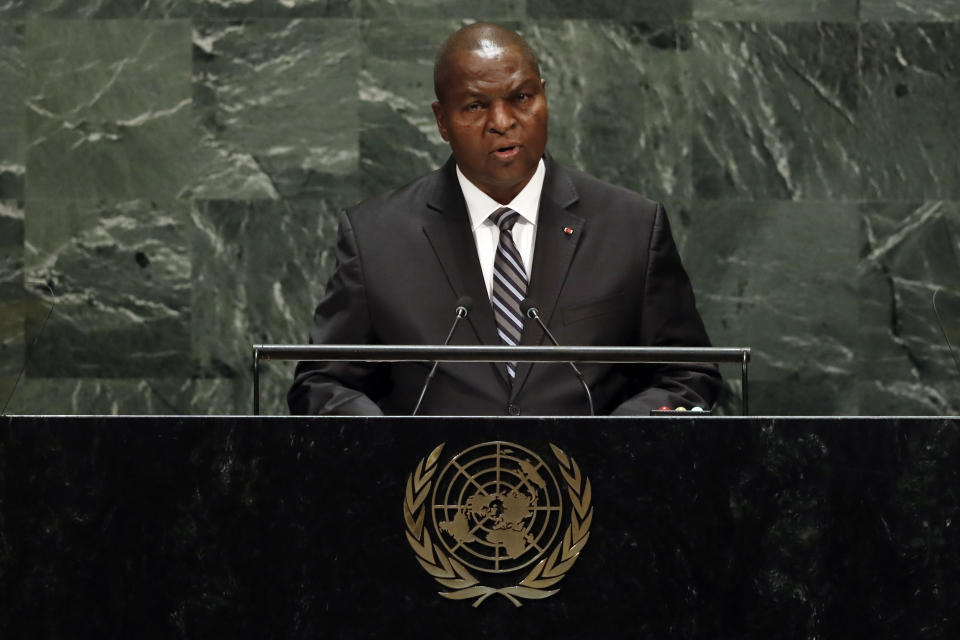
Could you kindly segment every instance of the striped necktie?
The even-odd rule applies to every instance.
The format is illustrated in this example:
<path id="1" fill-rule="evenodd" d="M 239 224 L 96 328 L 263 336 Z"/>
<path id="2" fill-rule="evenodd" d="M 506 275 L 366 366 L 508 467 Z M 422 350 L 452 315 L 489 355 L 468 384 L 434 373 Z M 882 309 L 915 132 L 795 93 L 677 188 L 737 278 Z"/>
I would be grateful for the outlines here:
<path id="1" fill-rule="evenodd" d="M 498 334 L 505 344 L 515 346 L 519 344 L 523 326 L 520 304 L 526 296 L 527 286 L 527 279 L 521 256 L 513 240 L 512 229 L 520 216 L 517 212 L 507 207 L 502 207 L 490 215 L 490 220 L 500 228 L 499 241 L 494 262 L 492 294 L 491 298 Z M 507 362 L 506 368 L 511 384 L 516 376 L 516 362 Z"/>

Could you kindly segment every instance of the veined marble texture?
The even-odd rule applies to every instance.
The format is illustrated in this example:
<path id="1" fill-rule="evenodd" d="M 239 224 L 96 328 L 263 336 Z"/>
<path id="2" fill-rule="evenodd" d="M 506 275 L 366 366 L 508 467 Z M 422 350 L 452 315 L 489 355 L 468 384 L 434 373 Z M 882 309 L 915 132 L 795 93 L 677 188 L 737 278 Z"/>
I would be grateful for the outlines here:
<path id="1" fill-rule="evenodd" d="M 196 25 L 193 40 L 194 62 L 194 110 L 200 132 L 198 170 L 190 195 L 200 198 L 282 198 L 327 196 L 331 190 L 338 190 L 356 174 L 358 161 L 358 100 L 357 77 L 360 67 L 359 22 L 354 20 L 261 20 L 252 22 L 205 22 Z"/>
<path id="2" fill-rule="evenodd" d="M 211 379 L 193 378 L 156 378 L 38 377 L 28 375 L 21 379 L 9 401 L 8 414 L 61 415 L 82 415 L 86 414 L 107 415 L 210 415 L 240 413 L 250 413 L 252 404 L 249 384 L 240 385 L 234 380 L 222 378 Z"/>
<path id="3" fill-rule="evenodd" d="M 585 170 L 599 178 L 646 194 L 658 200 L 668 195 L 682 197 L 690 196 L 690 106 L 683 88 L 688 71 L 678 50 L 690 48 L 688 27 L 673 22 L 629 24 L 609 21 L 541 21 L 533 24 L 525 34 L 540 58 L 550 109 L 550 131 L 548 150 L 560 161 Z"/>
<path id="4" fill-rule="evenodd" d="M 363 62 L 359 77 L 359 102 L 360 127 L 359 142 L 362 198 L 372 197 L 402 185 L 440 166 L 450 155 L 449 147 L 440 136 L 431 107 L 435 99 L 433 87 L 433 66 L 437 49 L 447 36 L 463 25 L 463 21 L 447 20 L 404 22 L 376 20 L 365 22 L 362 30 L 364 46 Z"/>
<path id="5" fill-rule="evenodd" d="M 527 14 L 526 9 L 529 0 L 362 0 L 361 13 L 363 18 L 380 19 L 392 17 L 402 20 L 420 19 L 433 20 L 447 18 L 468 18 L 475 21 L 486 20 L 500 21 L 525 18 Z"/>
<path id="6" fill-rule="evenodd" d="M 190 24 L 185 21 L 128 21 L 36 20 L 27 24 L 26 86 L 28 198 L 172 198 L 182 189 L 191 173 L 193 135 L 190 118 L 191 95 L 189 67 Z"/>
<path id="7" fill-rule="evenodd" d="M 0 18 L 5 17 L 31 18 L 36 17 L 59 18 L 169 18 L 188 17 L 192 0 L 0 0 Z"/>
<path id="8" fill-rule="evenodd" d="M 858 205 L 832 202 L 738 201 L 693 200 L 688 207 L 673 207 L 671 219 L 675 227 L 687 227 L 678 233 L 682 241 L 681 253 L 697 294 L 697 304 L 714 346 L 749 346 L 752 350 L 750 369 L 750 413 L 757 415 L 856 415 L 859 410 L 854 388 L 859 373 L 857 335 L 858 311 L 856 266 L 860 235 Z M 724 370 L 729 385 L 738 381 L 738 371 Z"/>
<path id="9" fill-rule="evenodd" d="M 960 412 L 960 374 L 946 344 L 933 307 L 933 294 L 939 288 L 938 305 L 942 318 L 956 340 L 956 330 L 960 325 L 960 203 L 933 201 L 918 203 L 867 203 L 860 206 L 866 242 L 862 251 L 858 272 L 861 303 L 859 350 L 864 364 L 860 392 L 865 400 L 860 412 L 956 415 Z"/>
<path id="10" fill-rule="evenodd" d="M 695 19 L 761 21 L 775 22 L 784 21 L 855 21 L 858 17 L 858 9 L 862 0 L 693 0 L 693 14 Z"/>
<path id="11" fill-rule="evenodd" d="M 552 117 L 548 149 L 560 161 L 665 202 L 714 344 L 754 347 L 751 392 L 753 413 L 957 413 L 957 376 L 928 302 L 937 285 L 948 316 L 958 287 L 957 202 L 960 198 L 959 4 L 937 0 L 861 0 L 857 24 L 852 0 L 702 0 L 587 3 L 568 0 L 412 0 L 0 0 L 0 396 L 26 361 L 27 374 L 12 399 L 17 412 L 246 413 L 250 411 L 250 343 L 303 341 L 330 270 L 337 210 L 406 183 L 441 164 L 450 154 L 432 118 L 432 67 L 437 45 L 459 26 L 482 18 L 520 29 L 540 55 Z M 264 412 L 283 413 L 293 364 L 265 363 L 262 396 Z M 738 369 L 730 367 L 724 411 L 738 412 Z M 36 349 L 24 354 L 52 305 L 53 312 Z"/>
<path id="12" fill-rule="evenodd" d="M 837 23 L 777 24 L 699 22 L 694 24 L 691 60 L 694 87 L 690 97 L 695 111 L 693 133 L 693 183 L 696 197 L 811 200 L 854 200 L 859 194 L 860 159 L 858 155 L 857 26 Z"/>
<path id="13" fill-rule="evenodd" d="M 863 25 L 861 59 L 862 97 L 861 132 L 863 190 L 867 199 L 892 200 L 960 199 L 960 111 L 957 107 L 960 98 L 960 23 L 938 24 L 911 24 L 884 23 Z"/>
<path id="14" fill-rule="evenodd" d="M 862 20 L 891 21 L 911 21 L 920 22 L 947 21 L 960 19 L 960 4 L 954 0 L 860 0 L 860 12 Z"/>
<path id="15" fill-rule="evenodd" d="M 141 199 L 113 204 L 85 204 L 77 201 L 41 200 L 28 203 L 25 231 L 25 278 L 30 299 L 44 302 L 28 306 L 27 331 L 28 340 L 39 333 L 48 309 L 53 306 L 41 336 L 27 353 L 27 374 L 38 377 L 127 377 L 151 374 L 162 376 L 190 374 L 190 306 L 189 203 L 172 201 L 162 204 Z"/>
<path id="16" fill-rule="evenodd" d="M 709 216 L 712 208 L 686 198 L 670 197 L 662 201 L 670 224 L 672 233 L 683 263 L 691 279 L 695 294 L 697 307 L 705 321 L 705 326 L 714 347 L 750 347 L 745 337 L 738 336 L 727 328 L 722 331 L 714 325 L 724 312 L 715 300 L 708 301 L 715 279 L 711 274 L 712 268 L 704 258 L 709 254 L 703 244 L 709 241 L 708 236 L 701 237 L 697 232 L 700 225 L 695 222 L 694 210 Z M 742 399 L 741 366 L 737 364 L 718 364 L 723 382 L 714 412 L 718 416 L 738 416 L 742 414 Z M 704 311 L 709 306 L 714 314 L 708 323 Z M 755 360 L 748 370 L 748 374 L 756 373 Z"/>
<path id="17" fill-rule="evenodd" d="M 366 0 L 190 0 L 192 15 L 196 18 L 281 18 L 304 17 L 356 17 L 360 6 Z"/>
<path id="18" fill-rule="evenodd" d="M 24 120 L 23 115 L 24 75 L 23 58 L 24 30 L 22 25 L 0 23 L 0 198 L 21 198 L 23 194 L 24 160 Z"/>
<path id="19" fill-rule="evenodd" d="M 0 19 L 13 19 L 22 18 L 25 12 L 25 7 L 27 0 L 0 0 Z"/>
<path id="20" fill-rule="evenodd" d="M 193 212 L 194 223 L 198 231 L 193 241 L 193 299 L 191 319 L 192 354 L 199 372 L 206 377 L 217 377 L 236 380 L 241 397 L 236 408 L 248 411 L 251 383 L 252 344 L 306 344 L 316 302 L 320 299 L 333 268 L 337 223 L 335 206 L 324 200 L 296 200 L 283 202 L 263 201 L 207 201 L 198 203 Z M 261 390 L 263 413 L 287 413 L 285 394 L 293 378 L 293 363 L 265 362 L 262 367 Z"/>
<path id="21" fill-rule="evenodd" d="M 614 19 L 626 22 L 646 20 L 683 19 L 691 17 L 694 0 L 628 0 L 594 0 L 587 2 L 580 0 L 527 0 L 527 15 L 534 20 L 554 18 L 586 18 Z"/>
<path id="22" fill-rule="evenodd" d="M 23 250 L 24 216 L 22 206 L 15 201 L 0 200 L 0 412 L 7 400 L 23 364 L 25 351 L 24 342 L 24 332 L 25 304 L 23 270 Z"/>

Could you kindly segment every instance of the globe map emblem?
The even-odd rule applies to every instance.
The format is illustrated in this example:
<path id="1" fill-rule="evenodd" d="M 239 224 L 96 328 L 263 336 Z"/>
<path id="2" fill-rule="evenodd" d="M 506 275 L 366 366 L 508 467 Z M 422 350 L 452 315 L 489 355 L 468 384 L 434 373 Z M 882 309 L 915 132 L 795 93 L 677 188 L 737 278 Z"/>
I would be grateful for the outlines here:
<path id="1" fill-rule="evenodd" d="M 498 441 L 479 444 L 462 451 L 445 466 L 434 485 L 431 510 L 435 533 L 443 547 L 463 564 L 480 571 L 490 573 L 507 573 L 529 565 L 549 549 L 559 530 L 562 518 L 562 494 L 553 472 L 537 454 L 516 444 Z"/>

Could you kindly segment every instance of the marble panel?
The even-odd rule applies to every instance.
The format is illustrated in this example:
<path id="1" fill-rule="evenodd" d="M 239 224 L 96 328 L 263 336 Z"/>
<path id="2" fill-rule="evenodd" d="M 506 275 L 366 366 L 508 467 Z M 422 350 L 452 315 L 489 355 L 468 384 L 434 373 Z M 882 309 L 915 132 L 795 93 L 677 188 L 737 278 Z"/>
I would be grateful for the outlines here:
<path id="1" fill-rule="evenodd" d="M 24 25 L 8 23 L 0 23 L 0 199 L 9 198 L 22 198 L 25 167 L 24 124 L 24 67 L 23 63 L 24 33 Z"/>
<path id="2" fill-rule="evenodd" d="M 689 49 L 689 29 L 671 22 L 659 24 L 578 20 L 574 21 L 540 21 L 529 26 L 528 39 L 539 55 L 550 103 L 551 117 L 549 149 L 558 160 L 584 170 L 599 178 L 646 194 L 655 199 L 690 195 L 690 107 L 684 91 L 684 80 L 687 70 L 678 51 Z"/>
<path id="3" fill-rule="evenodd" d="M 364 0 L 191 0 L 191 7 L 194 17 L 201 18 L 283 18 L 306 17 L 356 17 L 359 11 L 359 7 Z"/>
<path id="4" fill-rule="evenodd" d="M 960 19 L 960 4 L 954 0 L 859 0 L 861 20 L 869 21 L 930 22 L 939 21 L 949 21 Z"/>
<path id="5" fill-rule="evenodd" d="M 690 102 L 695 110 L 692 147 L 693 183 L 697 197 L 714 197 L 845 200 L 858 198 L 861 167 L 856 152 L 858 128 L 857 75 L 857 25 L 836 23 L 762 25 L 755 23 L 719 23 L 699 22 L 694 24 L 691 60 L 694 70 Z"/>
<path id="6" fill-rule="evenodd" d="M 697 259 L 696 254 L 704 251 L 700 241 L 694 234 L 696 217 L 690 212 L 703 207 L 696 202 L 682 198 L 670 197 L 662 201 L 670 223 L 673 237 L 694 289 L 698 309 L 703 317 L 708 335 L 714 347 L 740 347 L 749 346 L 744 338 L 710 325 L 720 315 L 704 316 L 704 307 L 709 304 L 707 298 L 715 284 L 707 277 L 692 273 L 689 268 Z M 742 390 L 740 365 L 728 364 L 719 365 L 723 381 L 714 411 L 714 415 L 731 416 L 738 416 L 742 414 Z M 695 239 L 688 243 L 692 235 Z"/>
<path id="7" fill-rule="evenodd" d="M 0 19 L 15 19 L 22 18 L 26 12 L 26 7 L 28 0 L 0 0 Z"/>
<path id="8" fill-rule="evenodd" d="M 589 18 L 613 19 L 626 22 L 631 21 L 674 19 L 688 19 L 692 16 L 693 0 L 674 0 L 667 2 L 660 0 L 633 0 L 627 3 L 620 0 L 594 0 L 590 2 L 584 2 L 580 0 L 527 0 L 527 10 L 529 17 L 534 19 L 551 18 Z"/>
<path id="9" fill-rule="evenodd" d="M 673 237 L 684 264 L 689 259 L 687 241 L 690 236 L 693 220 L 691 212 L 696 203 L 688 199 L 673 197 L 668 197 L 661 201 L 670 224 Z M 690 250 L 695 250 L 691 246 Z"/>
<path id="10" fill-rule="evenodd" d="M 188 375 L 190 371 L 189 353 L 190 300 L 189 203 L 173 201 L 165 203 L 137 200 L 110 204 L 38 200 L 29 202 L 25 231 L 25 280 L 48 285 L 49 292 L 42 285 L 27 287 L 30 300 L 44 304 L 28 304 L 26 324 L 28 341 L 43 327 L 43 332 L 28 351 L 26 372 L 33 377 L 118 377 L 141 376 L 148 372 L 153 377 Z M 44 314 L 48 305 L 55 305 L 44 327 Z"/>
<path id="11" fill-rule="evenodd" d="M 934 314 L 957 373 L 958 380 L 960 380 L 960 291 L 955 285 L 950 288 L 941 288 L 933 302 Z"/>
<path id="12" fill-rule="evenodd" d="M 861 103 L 870 107 L 861 114 L 863 190 L 867 200 L 901 200 L 960 199 L 960 164 L 957 150 L 960 146 L 960 110 L 955 107 L 960 98 L 960 23 L 940 24 L 871 23 L 862 25 Z"/>
<path id="13" fill-rule="evenodd" d="M 192 173 L 191 95 L 189 46 L 190 26 L 186 21 L 111 20 L 107 21 L 45 20 L 27 23 L 27 170 L 30 176 L 27 198 L 84 198 L 125 199 L 139 197 L 163 199 L 178 195 Z"/>
<path id="14" fill-rule="evenodd" d="M 693 0 L 693 17 L 699 20 L 784 22 L 795 21 L 857 21 L 859 0 L 778 0 L 772 3 L 768 0 Z"/>
<path id="15" fill-rule="evenodd" d="M 377 19 L 392 17 L 399 18 L 403 20 L 420 19 L 468 18 L 474 20 L 500 21 L 526 18 L 526 8 L 528 0 L 363 0 L 361 10 L 363 17 Z"/>
<path id="16" fill-rule="evenodd" d="M 750 384 L 751 413 L 757 415 L 855 415 L 858 410 L 854 385 L 858 376 L 856 345 L 858 309 L 856 278 L 857 250 L 860 243 L 857 205 L 823 202 L 747 201 L 694 201 L 690 206 L 683 256 L 697 295 L 698 306 L 714 345 L 751 347 Z M 734 396 L 739 392 L 739 371 L 723 370 Z M 726 402 L 730 413 L 739 412 L 736 397 Z"/>
<path id="17" fill-rule="evenodd" d="M 0 200 L 0 413 L 8 399 L 23 365 L 25 350 L 24 335 L 25 303 L 23 273 L 23 247 L 24 219 L 22 206 L 18 202 Z"/>
<path id="18" fill-rule="evenodd" d="M 251 198 L 324 197 L 340 192 L 356 173 L 358 158 L 357 75 L 360 67 L 359 22 L 354 20 L 333 19 L 329 20 L 261 20 L 249 22 L 205 22 L 197 24 L 194 34 L 194 105 L 200 133 L 199 166 L 190 192 L 197 198 Z"/>
<path id="19" fill-rule="evenodd" d="M 324 200 L 298 200 L 286 202 L 260 201 L 204 201 L 197 203 L 193 215 L 198 232 L 193 240 L 193 263 L 192 353 L 202 375 L 236 380 L 241 388 L 233 412 L 249 413 L 251 408 L 251 345 L 255 343 L 272 344 L 305 343 L 316 304 L 333 269 L 337 226 L 336 207 Z M 262 412 L 287 414 L 285 396 L 293 377 L 293 363 L 270 362 L 264 365 L 261 384 Z"/>
<path id="20" fill-rule="evenodd" d="M 960 203 L 935 201 L 919 203 L 867 203 L 860 206 L 866 239 L 861 256 L 859 268 L 861 379 L 861 414 L 956 415 L 960 412 L 960 374 L 948 348 L 933 308 L 933 295 L 939 288 L 938 305 L 946 325 L 960 328 Z"/>
<path id="21" fill-rule="evenodd" d="M 106 19 L 129 18 L 181 18 L 189 16 L 191 0 L 0 0 L 0 18 L 8 13 L 20 17 L 77 18 L 102 18 Z"/>
<path id="22" fill-rule="evenodd" d="M 363 25 L 363 64 L 359 79 L 360 154 L 361 190 L 363 198 L 373 196 L 404 184 L 440 166 L 450 155 L 449 147 L 439 134 L 430 104 L 435 100 L 433 88 L 433 66 L 437 49 L 448 36 L 462 26 L 464 22 L 452 20 L 426 20 L 417 22 L 369 21 Z"/>
<path id="23" fill-rule="evenodd" d="M 222 379 L 130 378 L 47 378 L 25 377 L 20 382 L 9 404 L 8 413 L 12 415 L 227 415 L 235 413 L 239 398 L 237 381 Z M 245 412 L 250 413 L 249 387 L 243 387 Z"/>

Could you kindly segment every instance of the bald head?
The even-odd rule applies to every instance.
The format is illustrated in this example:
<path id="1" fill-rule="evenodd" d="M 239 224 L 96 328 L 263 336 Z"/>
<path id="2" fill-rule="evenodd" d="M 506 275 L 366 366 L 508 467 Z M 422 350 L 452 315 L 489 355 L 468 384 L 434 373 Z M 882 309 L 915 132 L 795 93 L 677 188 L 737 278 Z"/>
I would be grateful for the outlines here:
<path id="1" fill-rule="evenodd" d="M 442 102 L 444 90 L 451 74 L 456 68 L 455 60 L 464 53 L 475 53 L 493 58 L 498 56 L 502 50 L 510 48 L 517 49 L 539 78 L 540 74 L 538 61 L 532 49 L 520 35 L 513 31 L 492 23 L 475 23 L 460 29 L 447 38 L 441 46 L 436 57 L 434 71 L 434 85 L 436 98 Z"/>

